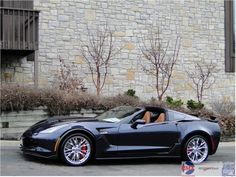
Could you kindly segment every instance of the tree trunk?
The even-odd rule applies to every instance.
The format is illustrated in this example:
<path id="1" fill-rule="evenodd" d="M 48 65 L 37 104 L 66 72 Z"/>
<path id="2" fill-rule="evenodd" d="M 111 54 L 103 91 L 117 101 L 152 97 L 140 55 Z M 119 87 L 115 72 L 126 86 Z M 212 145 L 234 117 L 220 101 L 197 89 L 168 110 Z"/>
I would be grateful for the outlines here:
<path id="1" fill-rule="evenodd" d="M 97 96 L 100 97 L 101 90 L 99 86 L 98 85 L 96 89 L 97 93 Z"/>
<path id="2" fill-rule="evenodd" d="M 158 101 L 160 101 L 161 103 L 162 99 L 162 95 L 159 95 L 158 97 Z"/>

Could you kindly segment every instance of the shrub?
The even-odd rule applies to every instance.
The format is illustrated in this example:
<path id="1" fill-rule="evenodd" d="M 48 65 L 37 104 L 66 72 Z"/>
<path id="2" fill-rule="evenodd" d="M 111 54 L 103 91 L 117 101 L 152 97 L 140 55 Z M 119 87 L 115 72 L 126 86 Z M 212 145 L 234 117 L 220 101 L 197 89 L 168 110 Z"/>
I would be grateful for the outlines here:
<path id="1" fill-rule="evenodd" d="M 212 109 L 217 113 L 223 116 L 225 116 L 229 115 L 233 113 L 235 109 L 235 103 L 232 101 L 224 99 L 220 100 L 218 100 L 211 103 Z"/>
<path id="2" fill-rule="evenodd" d="M 73 108 L 74 106 L 74 104 L 72 104 L 72 99 L 76 99 L 73 97 L 69 97 L 73 94 L 70 94 L 66 92 L 60 90 L 46 89 L 48 90 L 44 90 L 44 93 L 42 98 L 42 102 L 43 104 L 46 108 L 46 110 L 49 116 L 58 115 L 65 115 L 70 113 L 70 111 L 68 108 L 68 107 Z"/>
<path id="3" fill-rule="evenodd" d="M 37 107 L 42 106 L 42 102 L 41 98 L 42 92 L 40 89 L 36 89 L 32 87 L 27 87 L 16 85 L 2 85 L 1 88 L 1 111 L 8 112 L 8 111 L 12 111 L 29 110 L 35 108 L 33 107 Z"/>
<path id="4" fill-rule="evenodd" d="M 132 89 L 129 89 L 126 93 L 125 91 L 125 95 L 131 96 L 135 96 L 136 91 Z"/>
<path id="5" fill-rule="evenodd" d="M 174 107 L 167 104 L 167 102 L 160 101 L 153 97 L 148 101 L 144 101 L 146 102 L 142 101 L 140 102 L 140 106 L 158 106 L 158 107 L 171 109 L 177 111 L 178 111 L 189 114 L 191 111 L 181 106 Z"/>
<path id="6" fill-rule="evenodd" d="M 49 89 L 45 94 L 45 99 L 43 99 L 45 105 L 47 109 L 47 113 L 51 116 L 56 115 L 66 115 L 70 114 L 71 111 L 79 111 L 83 108 L 84 109 L 95 109 L 93 110 L 100 109 L 106 109 L 101 100 L 99 97 L 85 93 L 81 93 L 79 94 L 75 92 L 70 93 L 58 90 L 56 93 L 51 89 Z M 111 98 L 112 101 L 115 98 Z"/>
<path id="7" fill-rule="evenodd" d="M 39 89 L 21 86 L 2 86 L 1 89 L 2 96 L 1 97 L 1 111 L 6 112 L 11 111 L 32 110 L 40 106 L 44 106 L 49 116 L 60 115 L 65 115 L 70 114 L 71 111 L 80 111 L 81 108 L 88 109 L 102 109 L 106 110 L 117 106 L 126 105 L 136 106 L 139 105 L 139 101 L 136 97 L 132 97 L 127 95 L 119 95 L 112 97 L 99 97 L 85 93 L 67 92 L 66 90 L 62 90 L 54 88 Z"/>
<path id="8" fill-rule="evenodd" d="M 173 98 L 169 96 L 166 97 L 166 102 L 168 106 L 173 107 L 180 107 L 184 104 L 183 103 L 181 99 L 173 100 Z"/>
<path id="9" fill-rule="evenodd" d="M 124 105 L 131 106 L 138 106 L 139 104 L 139 100 L 135 97 L 130 96 L 126 95 L 123 95 L 119 94 L 119 95 L 112 97 L 106 97 L 102 98 L 100 103 L 105 110 L 107 110 L 115 107 Z"/>
<path id="10" fill-rule="evenodd" d="M 196 116 L 201 118 L 208 119 L 217 119 L 220 117 L 215 114 L 214 113 L 213 111 L 205 108 L 203 108 L 201 109 L 190 110 L 186 112 L 185 113 Z"/>
<path id="11" fill-rule="evenodd" d="M 139 98 L 135 95 L 136 91 L 132 89 L 127 90 L 124 94 L 125 95 L 133 97 L 137 98 Z"/>
<path id="12" fill-rule="evenodd" d="M 235 117 L 231 115 L 232 116 L 223 116 L 219 118 L 219 124 L 221 128 L 221 132 L 224 137 L 235 135 Z"/>
<path id="13" fill-rule="evenodd" d="M 141 101 L 134 97 L 120 94 L 112 97 L 99 97 L 85 93 L 68 92 L 54 88 L 38 89 L 31 87 L 27 87 L 15 85 L 1 85 L 1 111 L 6 112 L 13 111 L 28 110 L 32 110 L 40 106 L 45 107 L 47 112 L 49 116 L 70 114 L 71 111 L 80 111 L 82 108 L 87 109 L 102 110 L 107 110 L 117 106 L 127 105 L 134 106 L 157 106 L 165 108 L 170 108 L 174 110 L 189 114 L 193 114 L 199 117 L 208 118 L 215 117 L 219 122 L 223 136 L 230 136 L 235 134 L 235 119 L 234 115 L 227 115 L 221 116 L 208 109 L 204 108 L 202 103 L 196 102 L 192 100 L 188 100 L 188 109 L 180 106 L 174 107 L 168 103 L 172 104 L 175 100 L 169 97 L 167 103 L 156 100 L 158 99 L 153 98 L 148 101 Z M 181 105 L 176 103 L 173 105 Z"/>
<path id="14" fill-rule="evenodd" d="M 191 99 L 192 100 L 188 100 L 187 103 L 187 108 L 189 108 L 191 110 L 199 110 L 203 108 L 204 106 L 204 104 L 199 101 L 200 102 L 197 102 Z"/>
<path id="15" fill-rule="evenodd" d="M 167 107 L 166 103 L 162 101 L 157 100 L 156 98 L 152 97 L 150 100 L 146 101 L 141 101 L 139 105 L 140 106 L 156 106 L 164 108 Z"/>

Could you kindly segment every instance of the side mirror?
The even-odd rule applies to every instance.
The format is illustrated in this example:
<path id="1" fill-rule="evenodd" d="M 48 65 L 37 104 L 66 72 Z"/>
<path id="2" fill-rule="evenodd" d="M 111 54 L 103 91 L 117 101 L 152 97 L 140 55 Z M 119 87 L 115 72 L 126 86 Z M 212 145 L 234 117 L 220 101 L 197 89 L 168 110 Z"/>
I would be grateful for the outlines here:
<path id="1" fill-rule="evenodd" d="M 137 125 L 141 124 L 145 124 L 146 123 L 145 120 L 141 119 L 139 119 L 137 120 L 131 124 L 131 127 L 135 129 L 137 128 Z"/>

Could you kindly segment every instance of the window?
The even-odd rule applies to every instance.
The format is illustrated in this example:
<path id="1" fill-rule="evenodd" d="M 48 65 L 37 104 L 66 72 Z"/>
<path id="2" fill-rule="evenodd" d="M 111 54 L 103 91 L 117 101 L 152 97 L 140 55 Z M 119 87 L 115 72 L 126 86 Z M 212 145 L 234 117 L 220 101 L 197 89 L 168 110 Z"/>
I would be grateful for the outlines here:
<path id="1" fill-rule="evenodd" d="M 185 114 L 184 114 L 177 112 L 173 111 L 169 111 L 168 113 L 169 117 L 169 121 L 173 121 L 184 120 L 185 118 Z"/>
<path id="2" fill-rule="evenodd" d="M 117 107 L 105 112 L 102 114 L 96 117 L 99 120 L 101 120 L 116 123 L 114 122 L 118 122 L 120 121 L 126 117 L 127 117 L 139 111 L 140 109 L 141 108 L 137 108 L 130 106 L 121 106 Z"/>
<path id="3" fill-rule="evenodd" d="M 235 72 L 235 1 L 231 0 L 226 0 L 228 1 L 224 1 L 225 11 L 225 71 L 228 72 Z"/>

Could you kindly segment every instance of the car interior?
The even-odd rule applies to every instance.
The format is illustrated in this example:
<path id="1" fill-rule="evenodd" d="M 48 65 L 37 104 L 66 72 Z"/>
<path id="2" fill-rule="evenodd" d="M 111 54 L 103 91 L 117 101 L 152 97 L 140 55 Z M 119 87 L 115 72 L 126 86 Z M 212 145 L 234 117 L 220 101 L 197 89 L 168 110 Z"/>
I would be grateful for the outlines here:
<path id="1" fill-rule="evenodd" d="M 137 120 L 140 119 L 144 120 L 145 122 L 145 124 L 152 123 L 161 123 L 167 121 L 166 119 L 166 115 L 165 110 L 160 108 L 160 109 L 149 107 L 151 108 L 146 108 L 146 110 L 136 116 L 130 123 L 132 123 Z"/>
<path id="2" fill-rule="evenodd" d="M 160 123 L 165 121 L 166 119 L 165 113 L 163 112 L 156 112 L 146 111 L 142 119 L 144 120 L 146 124 L 149 123 Z"/>
<path id="3" fill-rule="evenodd" d="M 167 121 L 165 110 L 160 108 L 147 107 L 146 110 L 139 114 L 134 117 L 134 119 L 132 119 L 130 123 L 132 123 L 139 119 L 141 119 L 145 121 L 145 124 L 154 123 L 161 123 Z"/>

